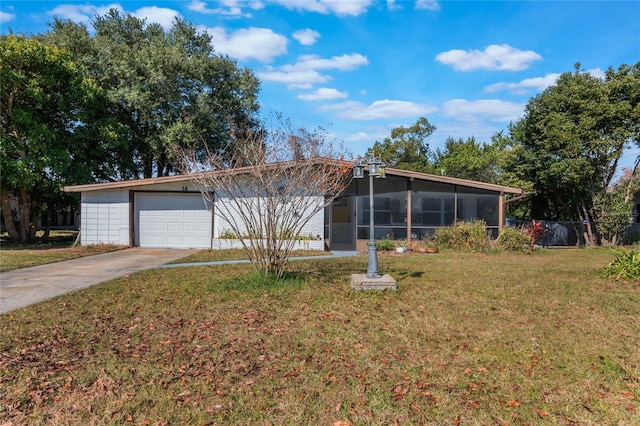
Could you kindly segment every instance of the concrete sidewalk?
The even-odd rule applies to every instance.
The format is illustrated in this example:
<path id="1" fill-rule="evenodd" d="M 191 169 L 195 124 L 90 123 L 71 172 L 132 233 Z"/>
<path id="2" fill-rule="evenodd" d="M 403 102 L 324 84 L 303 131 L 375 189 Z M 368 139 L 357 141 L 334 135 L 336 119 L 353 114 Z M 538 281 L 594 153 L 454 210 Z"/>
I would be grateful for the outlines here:
<path id="1" fill-rule="evenodd" d="M 169 262 L 191 255 L 200 250 L 154 249 L 132 248 L 123 250 L 11 271 L 0 273 L 0 314 L 44 301 L 57 296 L 84 288 L 129 274 L 143 270 L 156 268 Z"/>

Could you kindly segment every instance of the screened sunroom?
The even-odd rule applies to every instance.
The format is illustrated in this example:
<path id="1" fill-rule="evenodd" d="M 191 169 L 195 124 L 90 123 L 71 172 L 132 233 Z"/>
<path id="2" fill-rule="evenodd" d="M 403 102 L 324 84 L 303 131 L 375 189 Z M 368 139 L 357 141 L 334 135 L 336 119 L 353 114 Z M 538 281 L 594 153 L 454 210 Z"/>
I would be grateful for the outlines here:
<path id="1" fill-rule="evenodd" d="M 496 237 L 504 222 L 504 201 L 507 196 L 522 195 L 522 190 L 515 188 L 416 172 L 387 168 L 385 179 L 373 179 L 374 239 L 388 238 L 401 241 L 423 239 L 434 233 L 437 228 L 453 225 L 460 221 L 484 220 L 491 236 Z M 370 182 L 365 172 L 365 179 L 354 179 L 343 196 L 325 210 L 325 240 L 331 250 L 363 250 L 370 237 Z"/>

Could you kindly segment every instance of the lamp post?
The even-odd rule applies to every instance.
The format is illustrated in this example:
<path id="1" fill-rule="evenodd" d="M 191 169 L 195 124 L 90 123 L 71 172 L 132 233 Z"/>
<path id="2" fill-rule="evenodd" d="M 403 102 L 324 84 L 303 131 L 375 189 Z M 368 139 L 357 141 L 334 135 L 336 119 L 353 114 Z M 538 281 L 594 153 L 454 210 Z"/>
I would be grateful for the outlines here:
<path id="1" fill-rule="evenodd" d="M 381 160 L 373 155 L 368 155 L 364 161 L 368 167 L 369 177 L 369 194 L 370 234 L 368 246 L 368 266 L 366 278 L 379 278 L 382 276 L 378 270 L 377 252 L 374 233 L 374 205 L 373 178 L 385 178 L 385 169 L 386 165 Z M 359 159 L 354 168 L 353 173 L 354 179 L 360 179 L 364 178 L 364 163 Z"/>

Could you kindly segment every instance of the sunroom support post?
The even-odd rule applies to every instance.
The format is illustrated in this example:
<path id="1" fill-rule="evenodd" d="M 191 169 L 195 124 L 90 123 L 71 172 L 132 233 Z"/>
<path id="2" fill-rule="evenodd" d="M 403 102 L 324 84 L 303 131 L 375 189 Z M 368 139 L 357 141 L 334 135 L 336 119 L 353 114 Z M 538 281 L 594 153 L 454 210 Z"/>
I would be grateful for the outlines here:
<path id="1" fill-rule="evenodd" d="M 504 199 L 505 195 L 502 191 L 499 196 L 499 204 L 498 215 L 499 213 L 498 222 L 498 235 L 502 232 L 504 224 Z"/>

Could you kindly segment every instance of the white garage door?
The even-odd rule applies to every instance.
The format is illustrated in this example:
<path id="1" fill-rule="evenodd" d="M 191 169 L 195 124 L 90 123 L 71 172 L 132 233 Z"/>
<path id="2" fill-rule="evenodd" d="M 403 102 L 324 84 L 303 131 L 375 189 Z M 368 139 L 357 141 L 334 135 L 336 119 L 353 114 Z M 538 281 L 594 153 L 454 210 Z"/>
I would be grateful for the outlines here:
<path id="1" fill-rule="evenodd" d="M 135 222 L 136 226 L 135 245 L 140 247 L 155 248 L 209 248 L 211 244 L 211 238 L 212 214 L 210 206 L 205 205 L 202 195 L 198 194 L 154 193 L 155 194 L 136 193 L 135 200 Z"/>

